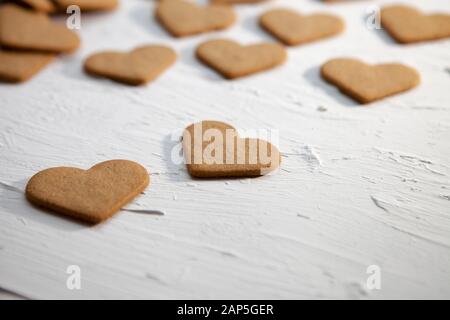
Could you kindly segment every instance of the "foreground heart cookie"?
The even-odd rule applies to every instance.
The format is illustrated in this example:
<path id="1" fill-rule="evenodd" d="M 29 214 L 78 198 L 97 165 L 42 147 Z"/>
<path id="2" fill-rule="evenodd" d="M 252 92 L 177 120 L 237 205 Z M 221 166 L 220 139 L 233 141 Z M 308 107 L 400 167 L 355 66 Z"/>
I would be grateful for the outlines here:
<path id="1" fill-rule="evenodd" d="M 284 63 L 287 57 L 286 51 L 281 45 L 273 43 L 268 43 L 246 46 L 242 46 L 234 41 L 226 40 L 211 40 L 202 44 L 197 48 L 196 53 L 199 60 L 216 70 L 228 79 L 232 79 L 248 75 L 273 68 Z"/>
<path id="2" fill-rule="evenodd" d="M 114 10 L 118 5 L 118 0 L 53 0 L 56 4 L 61 10 L 65 11 L 69 6 L 74 5 L 78 6 L 82 11 L 105 11 Z"/>
<path id="3" fill-rule="evenodd" d="M 41 53 L 32 53 L 17 51 L 10 51 L 0 50 L 0 81 L 16 83 L 26 81 L 36 74 L 54 59 L 54 55 Z"/>
<path id="4" fill-rule="evenodd" d="M 332 15 L 324 14 L 317 14 L 305 16 L 300 15 L 294 11 L 286 9 L 276 9 L 263 14 L 260 19 L 260 25 L 266 30 L 287 45 L 298 45 L 333 36 L 341 33 L 344 29 L 344 24 L 341 19 Z"/>
<path id="5" fill-rule="evenodd" d="M 21 2 L 25 4 L 34 10 L 41 12 L 48 13 L 53 13 L 56 11 L 56 7 L 52 0 L 21 0 Z"/>
<path id="6" fill-rule="evenodd" d="M 270 143 L 264 140 L 245 138 L 239 138 L 236 130 L 231 126 L 225 123 L 216 121 L 202 121 L 186 128 L 183 134 L 183 149 L 188 171 L 191 176 L 201 178 L 244 177 L 255 177 L 265 175 L 273 171 L 279 167 L 281 159 L 278 149 Z"/>
<path id="7" fill-rule="evenodd" d="M 161 0 L 158 4 L 156 10 L 156 17 L 160 22 L 173 36 L 180 37 L 192 35 L 217 30 L 225 29 L 234 23 L 235 19 L 234 11 L 230 7 L 217 5 L 211 5 L 202 7 L 194 3 L 184 0 Z"/>
<path id="8" fill-rule="evenodd" d="M 383 64 L 371 66 L 354 59 L 333 59 L 322 66 L 321 70 L 321 74 L 324 79 L 337 87 L 344 93 L 350 96 L 361 103 L 368 103 L 393 95 L 407 91 L 419 85 L 420 81 L 420 76 L 416 70 L 407 66 L 400 64 Z"/>
<path id="9" fill-rule="evenodd" d="M 60 167 L 43 170 L 32 177 L 29 181 L 26 188 L 26 196 L 29 201 L 36 205 L 50 209 L 58 213 L 93 223 L 99 223 L 109 218 L 143 191 L 149 185 L 149 176 L 145 168 L 135 162 L 124 160 L 111 160 L 96 165 L 88 170 L 84 170 L 68 167 Z"/>
<path id="10" fill-rule="evenodd" d="M 19 0 L 34 10 L 41 12 L 50 13 L 66 13 L 67 8 L 70 6 L 75 5 L 79 7 L 81 11 L 87 12 L 88 11 L 107 11 L 114 10 L 118 5 L 118 0 Z"/>
<path id="11" fill-rule="evenodd" d="M 0 45 L 8 48 L 24 50 L 43 51 L 57 53 L 74 51 L 79 46 L 80 40 L 76 34 L 62 25 L 53 24 L 45 14 L 30 11 L 11 4 L 7 4 L 0 6 Z"/>
<path id="12" fill-rule="evenodd" d="M 366 1 L 364 0 L 322 0 L 323 2 L 330 3 L 334 3 L 343 2 L 341 3 L 348 2 L 357 2 Z"/>
<path id="13" fill-rule="evenodd" d="M 398 5 L 383 8 L 381 12 L 381 22 L 384 29 L 399 43 L 414 43 L 424 41 L 436 40 L 450 37 L 450 15 L 446 14 L 439 14 L 425 15 L 416 9 L 408 6 Z"/>
<path id="14" fill-rule="evenodd" d="M 255 3 L 264 2 L 268 0 L 210 0 L 211 3 L 224 4 L 238 4 Z"/>
<path id="15" fill-rule="evenodd" d="M 141 85 L 149 82 L 153 80 L 161 74 L 175 62 L 176 58 L 176 54 L 172 49 L 162 46 L 145 46 L 136 49 L 129 53 L 124 53 L 112 51 L 98 53 L 91 56 L 85 61 L 84 68 L 90 75 L 105 77 L 120 82 L 132 85 Z"/>

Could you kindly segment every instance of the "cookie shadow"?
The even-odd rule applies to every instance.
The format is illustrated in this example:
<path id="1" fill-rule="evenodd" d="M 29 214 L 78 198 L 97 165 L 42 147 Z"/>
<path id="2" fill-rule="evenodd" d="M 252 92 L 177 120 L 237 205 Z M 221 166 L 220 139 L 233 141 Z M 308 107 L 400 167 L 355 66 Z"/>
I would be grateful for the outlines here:
<path id="1" fill-rule="evenodd" d="M 76 80 L 83 81 L 87 81 L 91 79 L 92 78 L 88 76 L 84 70 L 84 59 L 78 56 L 63 56 L 59 58 L 63 61 L 62 65 L 61 70 L 63 74 L 71 79 Z"/>
<path id="2" fill-rule="evenodd" d="M 64 231 L 73 232 L 89 228 L 93 228 L 97 226 L 67 217 L 63 216 L 51 211 L 37 206 L 29 202 L 26 198 L 25 193 L 25 189 L 28 179 L 24 179 L 11 184 L 0 182 L 0 207 L 3 211 L 15 216 L 18 222 L 23 224 L 25 228 L 30 220 L 34 223 L 43 224 L 50 227 Z"/>
<path id="3" fill-rule="evenodd" d="M 145 10 L 138 6 L 131 10 L 130 16 L 131 20 L 141 28 L 151 34 L 158 38 L 162 38 L 164 40 L 169 40 L 174 38 L 166 31 L 159 23 L 155 15 L 154 10 L 154 6 L 152 6 L 150 10 L 147 6 Z"/>
<path id="4" fill-rule="evenodd" d="M 206 65 L 197 58 L 196 54 L 196 50 L 197 46 L 189 46 L 188 48 L 184 48 L 179 51 L 179 58 L 182 63 L 187 66 L 191 67 L 196 70 L 197 73 L 204 78 L 209 81 L 221 82 L 230 81 L 226 79 L 213 69 Z"/>
<path id="5" fill-rule="evenodd" d="M 398 45 L 398 44 L 390 35 L 385 29 L 381 27 L 380 29 L 374 28 L 376 29 L 369 29 L 369 28 L 366 24 L 368 18 L 369 17 L 365 15 L 362 19 L 362 22 L 367 32 L 371 32 L 375 34 L 381 41 L 387 45 L 392 46 Z"/>
<path id="6" fill-rule="evenodd" d="M 252 17 L 247 17 L 243 19 L 241 25 L 247 30 L 258 36 L 261 40 L 258 41 L 265 42 L 263 41 L 270 42 L 275 42 L 279 43 L 279 41 L 269 33 L 261 26 L 260 25 L 259 20 L 259 16 L 250 16 Z"/>
<path id="7" fill-rule="evenodd" d="M 399 45 L 389 34 L 386 30 L 382 29 L 375 29 L 373 30 L 369 30 L 369 32 L 373 32 L 384 44 L 391 46 L 397 46 Z"/>
<path id="8" fill-rule="evenodd" d="M 339 89 L 335 87 L 323 80 L 320 74 L 320 67 L 314 67 L 309 69 L 304 73 L 304 77 L 312 86 L 320 88 L 321 90 L 341 104 L 348 107 L 356 107 L 360 106 L 360 104 L 343 94 Z"/>

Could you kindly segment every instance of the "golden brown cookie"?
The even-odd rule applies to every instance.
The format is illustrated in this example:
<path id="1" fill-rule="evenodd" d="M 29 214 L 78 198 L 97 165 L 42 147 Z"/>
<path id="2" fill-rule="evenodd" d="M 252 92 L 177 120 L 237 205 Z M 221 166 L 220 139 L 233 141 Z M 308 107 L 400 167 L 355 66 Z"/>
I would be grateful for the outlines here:
<path id="1" fill-rule="evenodd" d="M 269 0 L 210 0 L 211 3 L 220 4 L 245 4 L 258 3 L 267 1 Z"/>
<path id="2" fill-rule="evenodd" d="M 260 17 L 260 25 L 266 30 L 287 45 L 298 45 L 333 36 L 341 33 L 344 29 L 344 22 L 338 17 L 327 14 L 316 14 L 303 16 L 292 10 L 286 9 L 276 9 L 268 11 Z"/>
<path id="3" fill-rule="evenodd" d="M 53 13 L 56 11 L 56 7 L 53 1 L 51 0 L 22 0 L 18 2 L 23 3 L 28 6 L 34 10 L 41 12 L 48 13 Z"/>
<path id="4" fill-rule="evenodd" d="M 108 11 L 116 9 L 118 6 L 118 0 L 53 0 L 60 9 L 64 11 L 71 5 L 76 5 L 80 7 L 81 11 Z"/>
<path id="5" fill-rule="evenodd" d="M 403 5 L 395 5 L 382 8 L 381 13 L 381 20 L 382 26 L 397 42 L 405 44 L 442 39 L 450 37 L 450 15 L 446 14 L 439 14 L 425 15 L 416 9 L 415 8 Z"/>
<path id="6" fill-rule="evenodd" d="M 247 46 L 242 46 L 234 41 L 226 40 L 211 40 L 203 43 L 197 48 L 196 53 L 199 60 L 216 70 L 228 79 L 232 79 L 248 75 L 273 68 L 284 63 L 287 57 L 287 53 L 281 45 L 273 43 L 265 43 Z"/>
<path id="7" fill-rule="evenodd" d="M 64 26 L 55 24 L 44 14 L 30 11 L 11 4 L 7 4 L 0 6 L 0 45 L 12 49 L 40 51 L 58 53 L 74 51 L 79 45 L 80 41 L 77 34 L 68 29 Z"/>
<path id="8" fill-rule="evenodd" d="M 270 143 L 264 140 L 245 138 L 239 138 L 236 130 L 231 126 L 225 123 L 216 121 L 203 121 L 199 123 L 193 124 L 186 128 L 183 134 L 183 149 L 188 171 L 191 176 L 201 178 L 245 177 L 255 177 L 265 175 L 273 171 L 279 167 L 281 159 L 278 149 Z"/>
<path id="9" fill-rule="evenodd" d="M 363 0 L 321 0 L 324 2 L 329 3 L 344 2 L 352 2 L 357 1 L 355 2 L 361 1 L 365 1 Z"/>
<path id="10" fill-rule="evenodd" d="M 72 5 L 75 5 L 79 7 L 81 11 L 87 12 L 90 11 L 108 11 L 116 9 L 118 6 L 118 0 L 20 0 L 20 2 L 25 4 L 34 10 L 41 12 L 48 13 L 66 13 L 67 8 Z"/>
<path id="11" fill-rule="evenodd" d="M 368 103 L 393 95 L 407 91 L 419 85 L 420 81 L 420 76 L 416 70 L 410 67 L 400 64 L 382 64 L 372 66 L 358 60 L 341 58 L 343 59 L 333 59 L 322 66 L 321 70 L 321 74 L 324 79 L 337 87 L 344 93 L 350 96 L 361 103 Z"/>
<path id="12" fill-rule="evenodd" d="M 232 8 L 226 6 L 216 5 L 200 6 L 194 3 L 184 0 L 162 0 L 157 4 L 155 15 L 158 20 L 173 36 L 180 37 L 198 34 L 211 31 L 225 29 L 234 23 L 235 19 L 235 14 Z"/>
<path id="13" fill-rule="evenodd" d="M 0 50 L 0 81 L 16 83 L 26 81 L 36 74 L 54 59 L 54 55 L 42 53 L 31 53 L 19 51 L 10 51 Z"/>
<path id="14" fill-rule="evenodd" d="M 85 71 L 92 75 L 104 77 L 127 84 L 134 85 L 141 85 L 149 82 L 155 79 L 174 63 L 176 59 L 176 53 L 168 47 L 151 45 L 153 46 L 146 46 L 135 49 L 129 53 L 125 53 L 113 51 L 102 52 L 92 55 L 86 60 L 84 65 Z"/>
<path id="15" fill-rule="evenodd" d="M 43 170 L 32 177 L 29 181 L 26 188 L 26 197 L 33 204 L 50 209 L 58 213 L 92 223 L 99 223 L 109 218 L 143 191 L 149 185 L 149 175 L 145 168 L 137 163 L 126 160 L 112 160 L 100 163 L 87 170 L 69 167 L 60 167 Z"/>
<path id="16" fill-rule="evenodd" d="M 322 2 L 329 3 L 357 3 L 365 1 L 369 1 L 367 0 L 322 0 Z"/>

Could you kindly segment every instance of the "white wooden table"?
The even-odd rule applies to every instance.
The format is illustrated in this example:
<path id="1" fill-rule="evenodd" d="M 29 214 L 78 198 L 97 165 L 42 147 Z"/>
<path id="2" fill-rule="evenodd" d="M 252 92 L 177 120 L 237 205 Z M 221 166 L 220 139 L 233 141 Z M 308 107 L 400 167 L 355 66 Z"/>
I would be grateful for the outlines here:
<path id="1" fill-rule="evenodd" d="M 27 298 L 148 298 L 152 299 L 269 298 L 450 298 L 450 41 L 404 46 L 397 45 L 382 31 L 373 31 L 366 28 L 364 19 L 368 5 L 389 3 L 393 1 L 364 1 L 357 3 L 327 5 L 311 0 L 280 0 L 261 5 L 236 7 L 240 19 L 230 30 L 183 39 L 172 39 L 152 18 L 153 1 L 125 0 L 116 13 L 82 16 L 82 47 L 76 54 L 59 59 L 30 82 L 22 85 L 0 85 L 0 288 Z M 127 209 L 163 211 L 164 216 L 122 211 L 104 225 L 89 227 L 31 207 L 24 198 L 24 188 L 28 179 L 39 170 L 55 166 L 72 166 L 88 168 L 99 161 L 124 158 L 141 162 L 151 173 L 151 187 Z M 227 81 L 195 60 L 193 53 L 197 44 L 209 38 L 228 37 L 248 43 L 272 39 L 257 26 L 257 16 L 268 8 L 287 5 L 303 12 L 323 11 L 336 13 L 346 20 L 348 30 L 339 37 L 289 50 L 289 62 L 279 69 L 236 81 Z M 285 155 L 281 170 L 277 174 L 257 179 L 203 181 L 190 179 L 183 165 L 171 164 L 170 157 L 179 131 L 194 121 L 207 119 L 226 121 L 241 129 L 279 129 L 280 149 Z M 362 108 L 319 78 L 319 66 L 329 59 L 341 56 L 361 58 L 369 62 L 399 61 L 417 68 L 423 77 L 423 84 L 413 91 Z M 105 49 L 126 50 L 148 42 L 171 45 L 180 54 L 177 64 L 155 82 L 145 87 L 135 88 L 85 76 L 81 67 L 84 58 L 93 52 Z M 449 2 L 440 0 L 407 0 L 425 11 L 450 11 Z M 371 264 L 381 267 L 382 290 L 369 290 L 366 285 L 367 269 Z M 68 290 L 66 269 L 70 264 L 81 267 L 81 290 Z"/>

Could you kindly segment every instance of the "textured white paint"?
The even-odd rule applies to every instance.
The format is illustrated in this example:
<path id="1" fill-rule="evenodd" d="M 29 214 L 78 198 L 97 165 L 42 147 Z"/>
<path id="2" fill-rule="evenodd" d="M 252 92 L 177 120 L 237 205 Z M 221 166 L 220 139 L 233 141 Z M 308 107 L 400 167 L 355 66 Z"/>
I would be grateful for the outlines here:
<path id="1" fill-rule="evenodd" d="M 400 47 L 381 31 L 370 31 L 365 28 L 364 15 L 368 4 L 391 1 L 363 1 L 359 3 L 328 5 L 313 0 L 275 1 L 260 6 L 238 6 L 239 22 L 229 30 L 185 39 L 172 39 L 151 17 L 152 1 L 125 0 L 116 13 L 83 16 L 81 35 L 84 45 L 75 55 L 61 58 L 30 82 L 22 85 L 0 85 L 0 287 L 28 298 L 426 298 L 450 298 L 450 73 L 450 41 L 444 41 Z M 141 163 L 152 173 L 150 189 L 126 208 L 144 213 L 123 211 L 102 226 L 90 227 L 32 208 L 24 198 L 23 191 L 28 178 L 43 168 L 63 165 L 87 168 L 99 161 L 124 157 Z M 322 11 L 333 12 L 345 18 L 348 31 L 336 38 L 289 50 L 289 60 L 286 65 L 273 71 L 231 82 L 225 80 L 196 61 L 192 52 L 198 43 L 208 38 L 227 36 L 247 43 L 272 39 L 256 25 L 257 14 L 277 5 L 291 6 L 306 12 Z M 170 153 L 176 142 L 171 140 L 171 134 L 200 119 L 215 119 L 229 122 L 241 129 L 279 128 L 284 162 L 276 175 L 255 179 L 206 181 L 192 180 L 184 168 L 170 163 Z M 423 76 L 423 83 L 417 90 L 361 108 L 319 78 L 319 66 L 328 59 L 339 56 L 354 56 L 372 62 L 401 61 L 417 68 Z M 146 43 L 163 43 L 173 46 L 179 53 L 178 63 L 157 81 L 144 88 L 133 88 L 86 76 L 81 69 L 83 59 L 92 52 L 103 49 L 127 49 Z M 382 267 L 382 291 L 368 291 L 365 286 L 367 267 L 373 263 Z M 66 267 L 74 263 L 82 268 L 82 291 L 66 290 Z M 426 11 L 450 11 L 448 0 L 408 0 Z"/>

